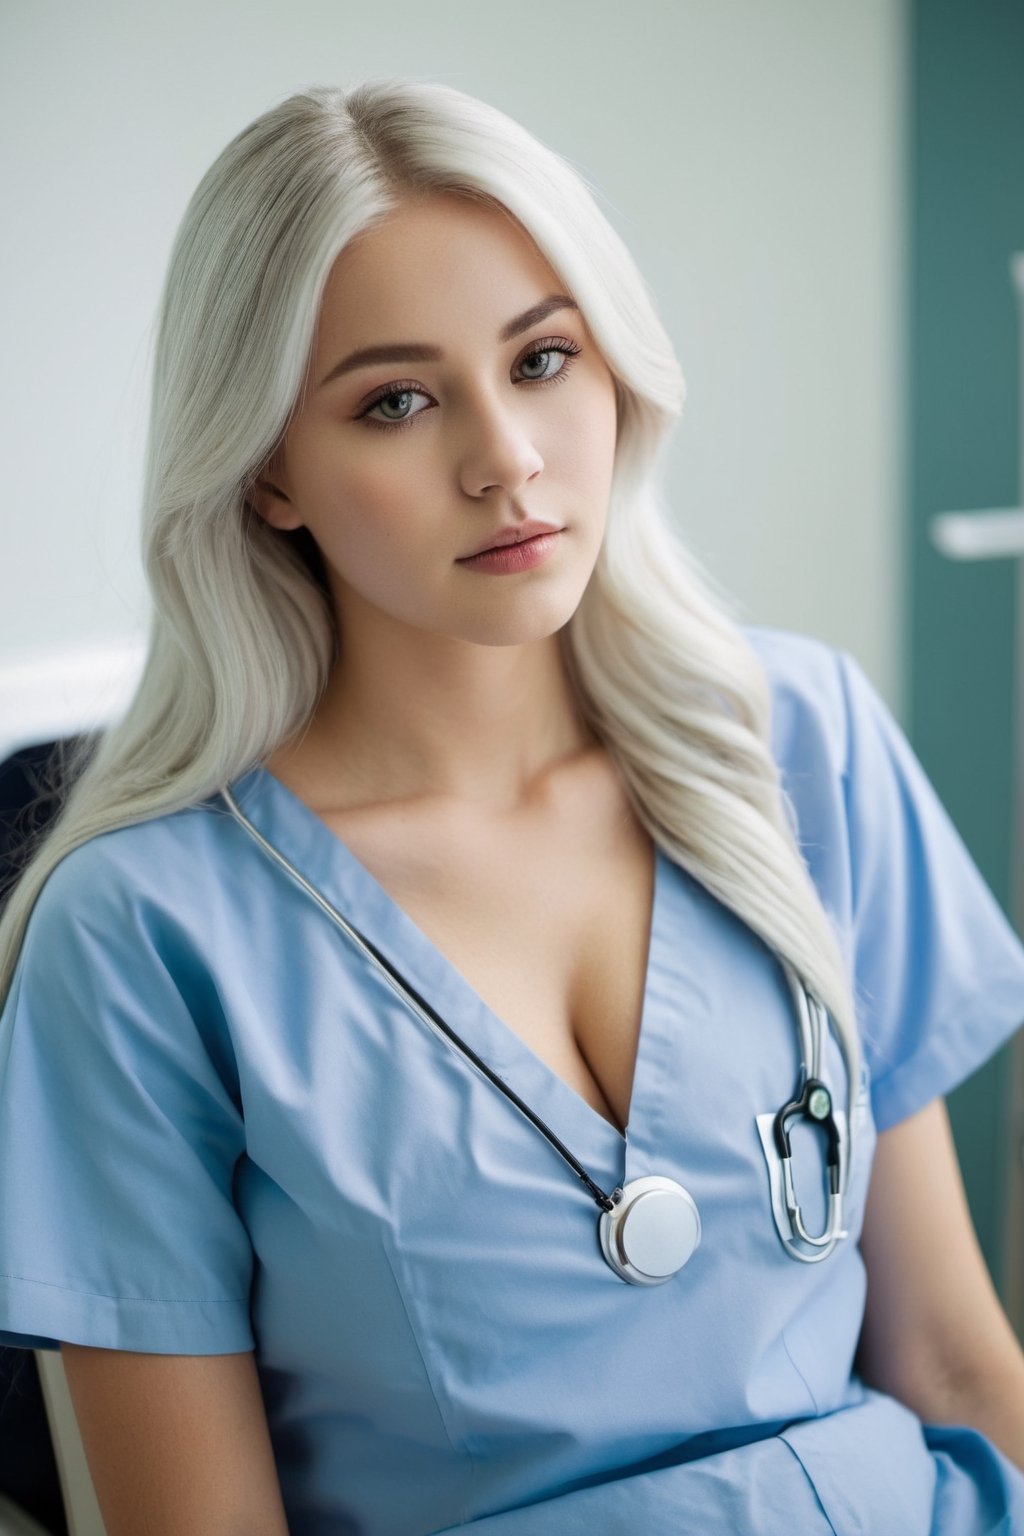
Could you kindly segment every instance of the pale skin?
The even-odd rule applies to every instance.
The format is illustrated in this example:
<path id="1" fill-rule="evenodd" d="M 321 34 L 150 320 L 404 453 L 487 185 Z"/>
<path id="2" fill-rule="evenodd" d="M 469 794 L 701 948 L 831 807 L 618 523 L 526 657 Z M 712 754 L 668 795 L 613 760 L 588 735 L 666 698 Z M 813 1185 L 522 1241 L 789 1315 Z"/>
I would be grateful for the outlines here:
<path id="1" fill-rule="evenodd" d="M 513 1028 L 529 1017 L 553 1026 L 529 1042 L 592 1105 L 621 1128 L 628 1116 L 650 898 L 651 842 L 637 825 L 607 755 L 577 712 L 557 639 L 585 592 L 605 531 L 618 411 L 614 380 L 578 310 L 562 306 L 499 342 L 508 323 L 566 288 L 514 221 L 490 208 L 437 194 L 407 202 L 343 251 L 327 282 L 304 399 L 280 449 L 253 491 L 255 511 L 277 530 L 308 528 L 324 558 L 341 637 L 339 660 L 309 727 L 265 765 L 357 845 L 365 863 L 378 851 L 404 904 Z M 940 1098 L 878 1138 L 860 1245 L 869 1282 L 858 1366 L 867 1383 L 892 1394 L 929 1422 L 975 1425 L 1024 1469 L 1024 1357 L 990 1282 L 970 1218 L 944 1104 Z M 109 1536 L 288 1536 L 253 1355 L 161 1356 L 62 1345 L 68 1380 Z M 607 967 L 590 995 L 567 966 L 537 964 L 558 1002 L 517 992 L 482 938 L 496 911 L 537 906 L 559 870 L 580 871 L 585 857 L 616 872 L 584 917 L 598 932 L 623 932 L 623 954 L 601 955 L 574 933 L 579 976 Z M 563 528 L 546 563 L 511 576 L 482 575 L 456 563 L 493 532 L 530 515 Z M 393 831 L 415 824 L 418 844 L 444 848 L 453 905 L 449 915 L 441 886 L 397 867 Z M 408 341 L 436 346 L 442 357 L 363 365 L 327 380 L 340 362 L 362 348 Z M 362 414 L 376 393 L 375 418 L 410 421 L 396 430 L 376 430 Z M 504 888 L 473 884 L 480 866 L 504 871 Z M 549 922 L 519 936 L 538 953 Z M 475 936 L 466 929 L 467 902 L 481 913 Z M 486 838 L 489 858 L 470 857 Z M 555 930 L 550 955 L 566 947 Z M 453 837 L 467 857 L 452 861 Z"/>
<path id="2" fill-rule="evenodd" d="M 335 598 L 343 655 L 301 748 L 332 780 L 333 799 L 354 803 L 449 796 L 497 809 L 521 804 L 544 773 L 593 743 L 573 707 L 556 637 L 579 603 L 596 560 L 605 526 L 616 436 L 614 381 L 578 310 L 561 307 L 506 343 L 495 341 L 504 324 L 565 287 L 508 217 L 462 199 L 436 197 L 405 208 L 343 251 L 327 284 L 305 403 L 253 498 L 259 514 L 279 530 L 307 526 L 324 556 Z M 528 573 L 494 578 L 456 564 L 490 533 L 529 517 L 564 526 L 555 556 Z M 434 343 L 445 359 L 371 365 L 322 383 L 338 363 L 365 346 L 403 340 Z M 401 427 L 381 430 L 358 416 L 376 390 L 409 382 L 417 391 L 369 413 L 385 422 L 409 418 Z M 581 349 L 576 357 L 537 350 L 545 340 Z M 344 787 L 337 765 L 344 739 Z"/>

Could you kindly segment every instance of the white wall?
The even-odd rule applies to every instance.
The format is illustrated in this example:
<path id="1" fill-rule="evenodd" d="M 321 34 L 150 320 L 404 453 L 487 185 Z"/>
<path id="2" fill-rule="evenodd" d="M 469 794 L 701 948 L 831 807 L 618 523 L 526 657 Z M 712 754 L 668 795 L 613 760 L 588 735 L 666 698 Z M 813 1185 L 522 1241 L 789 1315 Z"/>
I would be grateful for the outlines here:
<path id="1" fill-rule="evenodd" d="M 518 0 L 508 5 L 390 0 L 385 5 L 319 0 L 168 0 L 142 5 L 124 0 L 6 0 L 0 20 L 0 195 L 9 233 L 0 248 L 1 403 L 6 433 L 0 537 L 0 668 L 68 643 L 86 644 L 144 631 L 147 603 L 138 557 L 138 503 L 153 315 L 172 236 L 194 184 L 231 135 L 273 102 L 308 83 L 352 84 L 367 74 L 409 75 L 446 82 L 497 104 L 578 165 L 636 255 L 679 353 L 690 393 L 669 461 L 675 511 L 685 537 L 753 620 L 806 630 L 853 650 L 899 712 L 902 563 L 902 307 L 904 4 L 899 0 L 823 6 L 819 0 L 645 0 Z"/>

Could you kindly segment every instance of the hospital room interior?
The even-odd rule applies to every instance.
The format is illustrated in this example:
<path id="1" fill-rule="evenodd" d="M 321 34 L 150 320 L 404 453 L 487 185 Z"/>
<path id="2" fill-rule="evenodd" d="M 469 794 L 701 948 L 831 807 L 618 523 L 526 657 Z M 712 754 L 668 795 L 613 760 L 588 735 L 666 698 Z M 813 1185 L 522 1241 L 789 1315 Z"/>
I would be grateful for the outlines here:
<path id="1" fill-rule="evenodd" d="M 191 191 L 224 142 L 257 114 L 300 87 L 390 74 L 446 83 L 496 104 L 569 157 L 637 258 L 686 375 L 686 405 L 664 460 L 669 504 L 681 537 L 731 601 L 739 621 L 811 634 L 852 655 L 898 719 L 977 866 L 1019 935 L 1024 933 L 1024 7 L 1001 0 L 868 0 L 837 6 L 814 0 L 519 0 L 515 6 L 394 0 L 384 8 L 316 0 L 253 4 L 246 1 L 8 0 L 0 15 L 0 70 L 8 237 L 3 244 L 5 511 L 0 528 L 0 901 L 26 835 L 54 811 L 38 777 L 56 745 L 115 722 L 141 676 L 150 611 L 139 555 L 139 514 L 155 315 L 168 246 Z M 58 1352 L 0 1349 L 0 1536 L 104 1536 Z M 1024 1340 L 1024 1031 L 947 1097 L 969 1208 L 991 1280 L 1019 1339 Z"/>

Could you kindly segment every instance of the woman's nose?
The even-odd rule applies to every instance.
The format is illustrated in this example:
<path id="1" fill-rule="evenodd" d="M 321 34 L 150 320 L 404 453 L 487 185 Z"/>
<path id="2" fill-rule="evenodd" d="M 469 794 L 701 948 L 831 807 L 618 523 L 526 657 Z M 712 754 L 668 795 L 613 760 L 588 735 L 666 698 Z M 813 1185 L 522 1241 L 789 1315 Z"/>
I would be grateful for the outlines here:
<path id="1" fill-rule="evenodd" d="M 544 461 L 533 440 L 529 415 L 521 409 L 491 399 L 478 404 L 466 414 L 465 435 L 461 451 L 460 477 L 463 491 L 476 497 L 496 486 L 511 495 L 544 467 Z"/>

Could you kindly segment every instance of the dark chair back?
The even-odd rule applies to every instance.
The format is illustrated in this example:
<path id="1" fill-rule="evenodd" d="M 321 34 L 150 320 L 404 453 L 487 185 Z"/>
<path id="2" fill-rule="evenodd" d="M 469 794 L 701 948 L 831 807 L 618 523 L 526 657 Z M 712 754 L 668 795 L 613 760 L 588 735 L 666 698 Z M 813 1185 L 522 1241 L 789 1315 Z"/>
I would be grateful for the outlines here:
<path id="1" fill-rule="evenodd" d="M 0 1346 L 0 1491 L 31 1516 L 52 1536 L 69 1536 L 57 1465 L 33 1350 Z M 59 801 L 46 783 L 57 742 L 21 748 L 0 765 L 0 910 L 6 892 L 23 865 L 32 834 L 41 831 L 57 811 Z"/>

